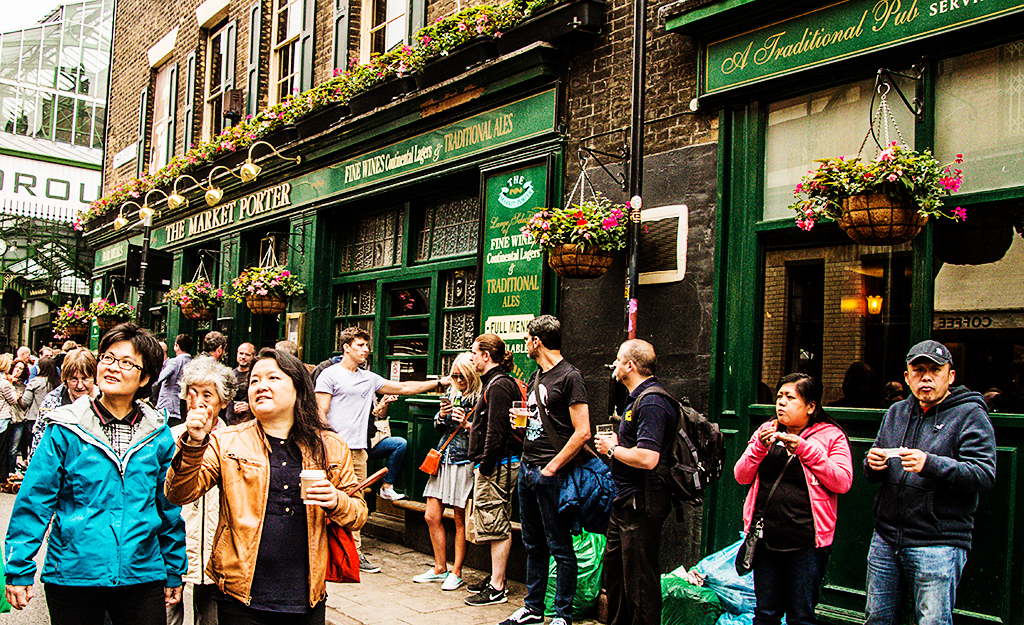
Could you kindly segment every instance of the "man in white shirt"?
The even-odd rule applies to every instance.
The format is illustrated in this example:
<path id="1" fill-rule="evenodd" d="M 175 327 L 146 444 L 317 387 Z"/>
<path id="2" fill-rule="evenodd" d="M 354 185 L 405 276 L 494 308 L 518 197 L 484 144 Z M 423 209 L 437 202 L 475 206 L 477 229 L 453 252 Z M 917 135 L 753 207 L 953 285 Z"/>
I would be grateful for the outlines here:
<path id="1" fill-rule="evenodd" d="M 355 472 L 360 481 L 367 477 L 368 437 L 369 422 L 376 392 L 395 395 L 415 395 L 439 390 L 452 382 L 448 377 L 437 380 L 398 382 L 388 380 L 370 371 L 359 368 L 366 362 L 370 352 L 370 333 L 358 327 L 350 327 L 342 331 L 342 361 L 326 368 L 316 379 L 315 390 L 319 411 L 329 426 L 345 440 L 351 450 Z M 360 552 L 360 570 L 369 573 L 379 572 L 381 568 L 370 563 L 361 550 L 361 537 L 359 532 L 353 532 L 354 541 Z"/>

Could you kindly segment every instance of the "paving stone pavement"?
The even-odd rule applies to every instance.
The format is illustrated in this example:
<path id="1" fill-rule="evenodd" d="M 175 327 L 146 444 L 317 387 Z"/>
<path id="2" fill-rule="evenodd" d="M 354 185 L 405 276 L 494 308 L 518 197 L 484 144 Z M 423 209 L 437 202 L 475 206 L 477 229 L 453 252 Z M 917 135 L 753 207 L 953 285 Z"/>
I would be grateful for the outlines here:
<path id="1" fill-rule="evenodd" d="M 463 602 L 468 595 L 464 587 L 454 591 L 442 591 L 439 583 L 417 584 L 411 581 L 414 576 L 423 572 L 433 565 L 433 557 L 400 545 L 363 536 L 363 549 L 370 560 L 381 567 L 381 573 L 361 575 L 361 584 L 338 584 L 328 583 L 327 622 L 333 625 L 369 625 L 373 624 L 416 625 L 496 625 L 524 604 L 525 585 L 513 581 L 508 582 L 509 598 L 507 603 L 481 607 L 469 607 Z M 482 579 L 485 573 L 465 567 L 463 577 L 469 583 Z M 599 625 L 595 619 L 574 620 L 574 625 Z"/>

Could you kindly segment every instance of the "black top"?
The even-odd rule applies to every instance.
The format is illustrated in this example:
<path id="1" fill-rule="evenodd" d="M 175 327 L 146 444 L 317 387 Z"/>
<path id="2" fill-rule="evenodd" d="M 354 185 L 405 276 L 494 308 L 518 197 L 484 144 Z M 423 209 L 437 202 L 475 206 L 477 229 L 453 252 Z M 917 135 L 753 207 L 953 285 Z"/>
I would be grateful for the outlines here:
<path id="1" fill-rule="evenodd" d="M 295 444 L 288 445 L 286 441 L 268 435 L 270 474 L 269 490 L 264 521 L 250 594 L 251 600 L 250 607 L 254 609 L 291 613 L 310 613 L 308 577 L 309 573 L 307 521 L 306 509 L 301 499 L 299 475 L 302 469 L 301 453 Z"/>
<path id="2" fill-rule="evenodd" d="M 248 402 L 248 395 L 249 377 L 250 371 L 242 372 L 236 368 L 232 370 L 236 383 L 236 390 L 233 401 L 229 402 L 224 411 L 224 419 L 230 425 L 236 424 L 247 418 L 251 417 L 251 412 L 245 412 L 236 414 L 234 410 L 234 402 Z"/>
<path id="3" fill-rule="evenodd" d="M 671 461 L 670 448 L 673 438 L 675 425 L 678 419 L 676 407 L 664 396 L 653 394 L 646 395 L 639 407 L 634 408 L 635 399 L 646 389 L 658 383 L 657 378 L 651 377 L 640 384 L 630 393 L 618 432 L 618 445 L 624 448 L 636 448 L 654 451 L 660 453 L 659 466 L 668 466 Z M 625 497 L 641 490 L 646 482 L 651 490 L 661 490 L 664 486 L 660 479 L 653 479 L 653 471 L 629 466 L 624 463 L 612 460 L 611 467 L 612 476 L 615 483 L 618 498 Z"/>
<path id="4" fill-rule="evenodd" d="M 481 376 L 482 392 L 476 406 L 470 431 L 467 457 L 479 465 L 481 474 L 490 475 L 497 463 L 509 456 L 518 456 L 521 452 L 521 444 L 512 434 L 509 414 L 513 401 L 521 401 L 522 397 L 518 385 L 506 371 L 496 366 Z"/>
<path id="5" fill-rule="evenodd" d="M 528 384 L 528 402 L 530 414 L 526 430 L 524 445 L 523 462 L 536 466 L 544 466 L 554 458 L 574 431 L 569 412 L 570 405 L 588 403 L 588 394 L 583 375 L 572 365 L 564 359 L 546 372 L 535 371 Z M 537 399 L 534 390 L 535 378 L 538 382 L 541 400 L 545 406 L 548 422 L 552 423 L 556 431 L 554 438 L 561 443 L 556 448 L 543 426 L 537 405 Z"/>
<path id="6" fill-rule="evenodd" d="M 757 469 L 759 483 L 754 512 L 755 517 L 764 516 L 764 532 L 762 545 L 776 551 L 789 551 L 815 546 L 815 534 L 809 493 L 803 468 L 798 458 L 794 458 L 786 467 L 784 475 L 766 509 L 765 504 L 772 487 L 786 463 L 789 455 L 784 447 L 773 444 Z"/>

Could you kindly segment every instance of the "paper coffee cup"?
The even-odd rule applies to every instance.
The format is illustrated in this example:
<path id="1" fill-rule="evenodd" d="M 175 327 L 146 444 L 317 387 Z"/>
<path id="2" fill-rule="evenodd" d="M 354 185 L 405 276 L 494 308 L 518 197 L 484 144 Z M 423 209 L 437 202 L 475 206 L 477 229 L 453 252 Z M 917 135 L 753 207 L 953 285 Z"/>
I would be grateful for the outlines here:
<path id="1" fill-rule="evenodd" d="M 325 471 L 318 469 L 305 469 L 300 472 L 300 492 L 304 504 L 309 505 L 316 505 L 316 501 L 306 499 L 306 491 L 309 486 L 316 482 L 326 479 L 326 475 Z"/>

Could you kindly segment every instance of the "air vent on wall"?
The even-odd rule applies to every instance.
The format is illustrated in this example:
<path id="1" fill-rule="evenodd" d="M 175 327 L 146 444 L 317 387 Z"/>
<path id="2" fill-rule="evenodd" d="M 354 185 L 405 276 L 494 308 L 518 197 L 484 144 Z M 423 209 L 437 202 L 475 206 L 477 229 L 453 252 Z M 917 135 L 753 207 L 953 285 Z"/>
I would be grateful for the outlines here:
<path id="1" fill-rule="evenodd" d="M 688 209 L 686 205 L 670 205 L 642 210 L 642 224 L 639 255 L 639 284 L 654 284 L 680 281 L 685 277 L 688 227 Z"/>

